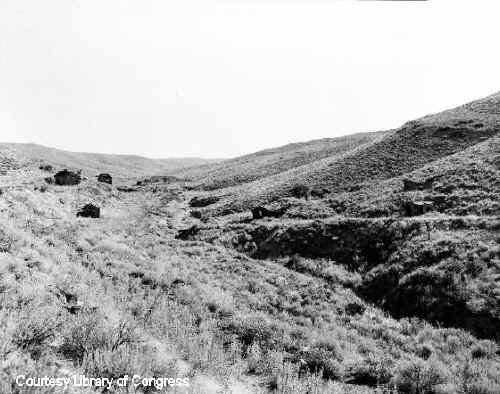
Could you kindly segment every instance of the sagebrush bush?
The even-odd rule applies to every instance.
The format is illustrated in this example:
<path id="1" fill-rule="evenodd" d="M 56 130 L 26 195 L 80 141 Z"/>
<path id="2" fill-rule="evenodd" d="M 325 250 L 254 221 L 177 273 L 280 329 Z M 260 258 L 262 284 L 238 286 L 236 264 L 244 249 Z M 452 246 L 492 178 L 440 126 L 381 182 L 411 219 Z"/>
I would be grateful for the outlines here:
<path id="1" fill-rule="evenodd" d="M 135 326 L 134 322 L 122 320 L 114 324 L 108 321 L 105 316 L 94 311 L 85 311 L 69 321 L 63 333 L 63 341 L 60 347 L 61 351 L 68 357 L 75 360 L 82 361 L 85 355 L 90 354 L 98 350 L 108 351 L 113 352 L 123 345 L 132 343 L 136 341 Z"/>
<path id="2" fill-rule="evenodd" d="M 433 394 L 435 387 L 439 385 L 446 384 L 450 378 L 449 374 L 445 365 L 435 359 L 425 361 L 419 358 L 414 358 L 409 360 L 400 362 L 396 368 L 396 373 L 392 381 L 400 392 L 406 394 Z"/>

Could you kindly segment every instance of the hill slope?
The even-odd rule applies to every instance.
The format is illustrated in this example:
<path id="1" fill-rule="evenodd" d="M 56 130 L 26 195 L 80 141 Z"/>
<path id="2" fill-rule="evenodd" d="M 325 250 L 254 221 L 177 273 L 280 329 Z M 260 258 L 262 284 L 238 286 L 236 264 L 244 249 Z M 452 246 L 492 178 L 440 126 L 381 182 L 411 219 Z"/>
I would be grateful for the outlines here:
<path id="1" fill-rule="evenodd" d="M 306 142 L 289 144 L 281 147 L 265 150 L 217 163 L 199 166 L 175 172 L 176 176 L 193 180 L 196 187 L 205 190 L 212 190 L 241 184 L 254 181 L 270 176 L 326 158 L 337 156 L 378 139 L 388 133 L 360 133 L 336 138 L 328 138 Z"/>
<path id="2" fill-rule="evenodd" d="M 500 191 L 500 136 L 495 136 L 485 141 L 470 147 L 465 150 L 435 161 L 402 176 L 390 179 L 381 183 L 371 185 L 358 191 L 341 193 L 332 196 L 325 201 L 337 212 L 351 216 L 373 217 L 398 215 L 399 205 L 402 200 L 428 201 L 432 203 L 434 211 L 446 214 L 459 215 L 498 215 L 500 211 L 500 205 L 498 198 Z M 413 190 L 404 187 L 406 179 L 419 184 L 418 189 Z"/>
<path id="3" fill-rule="evenodd" d="M 0 351 L 5 362 L 0 365 L 0 392 L 8 394 L 20 393 L 12 383 L 18 375 L 35 376 L 63 376 L 74 374 L 112 378 L 137 374 L 144 376 L 176 376 L 189 379 L 190 387 L 173 391 L 187 394 L 232 392 L 242 394 L 274 393 L 363 394 L 386 391 L 396 386 L 401 393 L 419 392 L 414 387 L 430 387 L 426 392 L 498 393 L 500 386 L 498 345 L 490 340 L 478 340 L 465 330 L 435 327 L 428 323 L 414 319 L 395 319 L 361 299 L 353 291 L 361 283 L 368 292 L 382 282 L 374 275 L 367 278 L 344 267 L 347 247 L 357 248 L 366 253 L 381 246 L 370 237 L 397 236 L 388 251 L 398 253 L 400 225 L 388 232 L 383 221 L 327 221 L 325 230 L 315 223 L 290 224 L 292 231 L 285 231 L 271 241 L 286 252 L 287 234 L 296 234 L 308 241 L 301 252 L 308 252 L 315 240 L 333 245 L 332 234 L 353 241 L 332 249 L 339 262 L 296 257 L 267 261 L 243 255 L 222 244 L 233 239 L 231 226 L 225 228 L 230 234 L 216 236 L 219 245 L 194 240 L 185 242 L 176 238 L 177 231 L 193 222 L 186 208 L 190 193 L 173 183 L 158 191 L 144 187 L 133 193 L 123 193 L 110 186 L 90 179 L 75 187 L 47 185 L 43 192 L 39 187 L 38 171 L 14 171 L 12 176 L 23 188 L 5 190 L 0 197 L 0 327 Z M 75 213 L 87 201 L 94 201 L 102 207 L 100 219 L 78 218 Z M 273 231 L 273 223 L 261 224 L 250 232 Z M 67 392 L 78 394 L 89 393 L 76 386 Z M 302 246 L 297 238 L 291 238 L 294 248 Z M 405 235 L 418 224 L 409 223 Z M 118 389 L 109 392 L 123 393 L 131 391 Z M 448 391 L 438 391 L 445 384 Z M 150 392 L 147 386 L 140 391 Z"/>
<path id="4" fill-rule="evenodd" d="M 407 123 L 397 130 L 381 139 L 349 151 L 342 155 L 330 157 L 254 182 L 230 190 L 231 194 L 237 197 L 227 205 L 230 209 L 239 210 L 251 205 L 269 202 L 285 196 L 289 196 L 292 188 L 296 185 L 304 185 L 312 189 L 319 188 L 327 188 L 330 192 L 335 193 L 363 188 L 370 183 L 382 181 L 410 172 L 434 161 L 462 151 L 495 135 L 500 131 L 500 93 L 451 110 L 429 116 Z"/>
<path id="5" fill-rule="evenodd" d="M 211 162 L 214 160 L 209 160 L 194 158 L 152 159 L 134 155 L 124 155 L 106 154 L 71 152 L 47 147 L 35 144 L 0 144 L 0 156 L 6 169 L 12 169 L 18 167 L 45 164 L 50 164 L 57 168 L 67 167 L 74 169 L 81 169 L 84 174 L 92 176 L 100 172 L 108 172 L 122 178 L 159 174 L 178 170 L 182 168 Z"/>

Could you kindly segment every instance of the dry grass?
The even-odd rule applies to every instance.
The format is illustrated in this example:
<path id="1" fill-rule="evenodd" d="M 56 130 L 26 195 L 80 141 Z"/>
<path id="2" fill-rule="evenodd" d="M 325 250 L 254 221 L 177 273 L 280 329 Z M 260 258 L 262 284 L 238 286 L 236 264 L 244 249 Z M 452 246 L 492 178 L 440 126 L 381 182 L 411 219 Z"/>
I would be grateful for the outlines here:
<path id="1" fill-rule="evenodd" d="M 119 178 L 125 178 L 147 176 L 181 170 L 187 167 L 214 162 L 216 160 L 209 160 L 192 158 L 178 159 L 160 159 L 156 160 L 133 155 L 121 155 L 70 152 L 33 144 L 0 144 L 0 151 L 3 158 L 7 152 L 12 162 L 16 162 L 23 166 L 27 164 L 33 164 L 37 166 L 49 164 L 59 169 L 66 168 L 81 169 L 84 175 L 90 176 L 94 176 L 101 172 L 108 172 Z"/>
<path id="2" fill-rule="evenodd" d="M 336 157 L 380 138 L 385 133 L 362 133 L 341 137 L 324 139 L 286 145 L 282 147 L 266 150 L 217 163 L 187 169 L 176 172 L 179 177 L 192 179 L 196 188 L 207 190 L 212 190 L 234 186 L 255 181 L 278 174 L 328 158 Z"/>
<path id="3" fill-rule="evenodd" d="M 209 189 L 221 189 L 216 192 L 227 197 L 213 209 L 217 212 L 225 214 L 232 211 L 240 211 L 252 205 L 269 203 L 291 195 L 292 189 L 298 185 L 314 190 L 332 193 L 347 192 L 363 189 L 420 168 L 473 146 L 497 134 L 500 127 L 500 116 L 498 112 L 498 94 L 489 98 L 475 102 L 465 106 L 409 122 L 397 130 L 384 133 L 373 133 L 344 137 L 341 149 L 324 156 L 320 148 L 313 144 L 307 149 L 316 149 L 319 153 L 307 154 L 313 158 L 305 162 L 295 159 L 293 150 L 290 159 L 279 151 L 264 152 L 239 158 L 216 165 L 195 168 L 191 174 L 195 180 L 202 180 L 194 185 Z"/>
<path id="4" fill-rule="evenodd" d="M 442 393 L 500 393 L 500 353 L 498 347 L 500 257 L 497 212 L 499 139 L 480 141 L 498 132 L 497 95 L 464 107 L 411 122 L 388 136 L 359 135 L 353 140 L 348 138 L 295 145 L 192 171 L 197 177 L 211 174 L 203 188 L 237 185 L 216 192 L 227 195 L 215 209 L 242 211 L 250 203 L 284 199 L 290 207 L 283 220 L 252 221 L 240 213 L 224 217 L 210 217 L 211 206 L 203 209 L 204 222 L 189 216 L 188 200 L 196 194 L 177 185 L 148 185 L 132 193 L 119 193 L 114 187 L 89 180 L 76 187 L 47 186 L 38 167 L 39 160 L 77 166 L 87 163 L 89 171 L 113 169 L 122 162 L 104 163 L 109 157 L 67 155 L 30 146 L 22 156 L 14 147 L 2 145 L 0 215 L 0 393 L 47 393 L 48 389 L 20 389 L 11 384 L 17 374 L 63 376 L 79 373 L 114 378 L 129 374 L 189 378 L 191 386 L 168 390 L 173 393 L 318 393 Z M 412 219 L 402 219 L 398 206 L 404 198 L 435 199 L 442 194 L 440 211 Z M 298 199 L 287 196 L 296 185 L 330 188 L 329 198 Z M 404 192 L 401 174 L 420 181 L 438 175 L 430 190 Z M 91 201 L 102 207 L 101 219 L 76 218 L 77 209 Z M 193 241 L 175 240 L 176 231 L 194 224 L 202 228 Z M 129 164 L 139 172 L 152 170 L 140 160 Z M 72 387 L 70 392 L 83 393 L 91 391 Z M 152 392 L 145 386 L 134 392 Z M 301 220 L 312 216 L 323 220 Z"/>
<path id="5" fill-rule="evenodd" d="M 95 376 L 114 377 L 132 373 L 156 376 L 185 376 L 193 381 L 189 393 L 232 392 L 325 393 L 369 393 L 376 387 L 404 387 L 409 363 L 414 362 L 430 374 L 422 384 L 445 384 L 457 386 L 467 379 L 469 385 L 499 385 L 498 376 L 491 372 L 479 383 L 475 377 L 466 378 L 463 371 L 483 369 L 494 371 L 500 364 L 491 342 L 480 342 L 464 331 L 436 329 L 426 323 L 393 319 L 359 299 L 346 285 L 360 280 L 347 271 L 330 269 L 327 264 L 301 263 L 301 274 L 295 271 L 298 267 L 251 259 L 238 253 L 203 242 L 182 242 L 174 239 L 175 227 L 188 218 L 173 191 L 169 202 L 169 192 L 120 194 L 107 186 L 88 182 L 77 188 L 50 186 L 46 192 L 8 190 L 2 195 L 1 238 L 7 239 L 0 276 L 2 327 L 3 333 L 0 345 L 3 362 L 0 370 L 3 393 L 13 392 L 7 383 L 19 372 L 56 375 L 74 371 Z M 78 204 L 89 199 L 103 204 L 103 216 L 100 220 L 76 219 L 75 214 Z M 355 303 L 363 306 L 364 312 L 352 315 L 348 306 Z M 432 363 L 421 356 L 423 344 L 433 353 Z M 58 289 L 75 296 L 72 302 L 65 300 Z M 449 372 L 443 375 L 436 363 L 446 364 Z M 453 346 L 444 345 L 451 336 L 456 336 Z M 159 216 L 154 213 L 161 209 L 169 214 Z M 36 173 L 25 175 L 23 179 L 35 177 Z"/>

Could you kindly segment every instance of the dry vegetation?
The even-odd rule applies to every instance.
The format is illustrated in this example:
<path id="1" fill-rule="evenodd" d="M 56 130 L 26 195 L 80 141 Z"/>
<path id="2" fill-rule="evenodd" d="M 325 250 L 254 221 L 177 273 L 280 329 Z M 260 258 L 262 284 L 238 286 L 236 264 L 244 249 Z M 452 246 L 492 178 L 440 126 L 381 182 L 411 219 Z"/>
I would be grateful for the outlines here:
<path id="1" fill-rule="evenodd" d="M 174 240 L 175 228 L 192 220 L 186 216 L 181 191 L 172 184 L 155 193 L 145 188 L 141 193 L 118 194 L 111 186 L 89 182 L 73 188 L 50 186 L 44 193 L 33 189 L 38 186 L 35 174 L 26 174 L 26 179 L 35 179 L 32 190 L 6 190 L 1 197 L 2 271 L 0 275 L 2 327 L 2 393 L 12 392 L 11 379 L 19 373 L 54 375 L 81 372 L 93 376 L 116 376 L 138 373 L 148 376 L 187 376 L 193 385 L 183 392 L 252 392 L 305 393 L 309 388 L 315 392 L 372 392 L 375 387 L 397 388 L 410 393 L 414 384 L 433 389 L 438 386 L 450 393 L 451 387 L 468 387 L 466 393 L 496 392 L 500 363 L 495 342 L 477 340 L 463 330 L 434 328 L 423 320 L 411 319 L 395 320 L 359 298 L 353 291 L 361 280 L 359 274 L 327 260 L 304 259 L 297 256 L 270 262 L 253 259 L 227 248 L 200 241 L 182 242 Z M 103 205 L 103 216 L 100 220 L 75 219 L 77 205 L 90 200 Z"/>
<path id="2" fill-rule="evenodd" d="M 177 182 L 172 178 L 151 177 L 126 191 L 89 179 L 77 186 L 48 185 L 31 146 L 24 153 L 3 144 L 0 157 L 0 393 L 42 393 L 63 391 L 20 388 L 11 383 L 17 374 L 63 376 L 84 373 L 90 376 L 115 378 L 128 374 L 190 378 L 190 387 L 162 390 L 173 393 L 261 393 L 300 394 L 307 393 L 500 394 L 500 248 L 498 208 L 500 146 L 497 121 L 498 95 L 463 107 L 411 122 L 390 135 L 367 135 L 286 147 L 229 161 L 227 169 L 214 164 L 176 173 L 179 177 L 190 173 L 206 177 L 206 182 Z M 253 220 L 245 205 L 273 201 L 284 217 Z M 432 202 L 430 213 L 408 218 L 402 206 L 421 201 Z M 77 209 L 90 202 L 102 207 L 100 219 L 76 218 Z M 156 392 L 144 386 L 125 390 L 114 388 L 112 392 Z M 99 171 L 121 165 L 120 159 L 101 168 L 102 162 L 94 164 Z M 42 155 L 47 162 L 56 164 L 69 158 L 55 154 L 53 161 Z M 73 387 L 70 392 L 83 393 L 94 391 Z"/>
<path id="3" fill-rule="evenodd" d="M 335 138 L 315 140 L 309 142 L 289 144 L 282 147 L 261 151 L 256 153 L 239 157 L 219 163 L 194 167 L 174 172 L 178 177 L 192 179 L 194 188 L 206 190 L 213 190 L 228 187 L 259 180 L 313 163 L 326 158 L 332 159 L 352 150 L 370 143 L 387 134 L 385 131 L 377 133 L 363 133 Z"/>
<path id="4" fill-rule="evenodd" d="M 74 169 L 82 170 L 83 174 L 92 176 L 100 172 L 107 172 L 112 173 L 115 177 L 120 178 L 140 177 L 180 170 L 184 168 L 213 162 L 217 160 L 196 159 L 196 158 L 151 159 L 139 156 L 131 155 L 119 155 L 90 153 L 70 152 L 34 144 L 0 144 L 0 157 L 10 157 L 10 163 L 14 160 L 23 166 L 30 165 L 51 165 L 58 168 L 68 167 Z"/>
<path id="5" fill-rule="evenodd" d="M 308 163 L 282 169 L 276 163 L 272 165 L 280 170 L 268 173 L 265 177 L 253 181 L 247 174 L 245 166 L 235 165 L 228 167 L 227 173 L 221 170 L 213 171 L 213 167 L 209 166 L 193 169 L 203 177 L 203 185 L 210 185 L 208 189 L 220 188 L 216 193 L 223 191 L 227 198 L 217 206 L 217 212 L 227 213 L 246 209 L 250 205 L 269 203 L 293 194 L 293 188 L 302 185 L 321 194 L 329 193 L 350 192 L 364 189 L 374 184 L 406 174 L 473 146 L 497 134 L 500 127 L 500 116 L 497 111 L 500 106 L 500 97 L 498 94 L 458 108 L 409 122 L 397 130 L 387 133 L 376 133 L 370 138 L 364 137 L 362 143 L 342 145 L 345 149 L 323 158 L 318 157 Z M 259 154 L 249 156 L 255 161 L 259 159 Z M 253 166 L 266 165 L 266 160 Z"/>

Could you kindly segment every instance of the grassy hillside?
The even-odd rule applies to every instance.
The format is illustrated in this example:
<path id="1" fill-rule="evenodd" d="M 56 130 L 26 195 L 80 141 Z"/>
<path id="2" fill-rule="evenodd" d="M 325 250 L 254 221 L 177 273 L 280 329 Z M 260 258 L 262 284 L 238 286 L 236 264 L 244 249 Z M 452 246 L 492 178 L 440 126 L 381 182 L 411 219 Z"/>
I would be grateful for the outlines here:
<path id="1" fill-rule="evenodd" d="M 430 392 L 496 393 L 500 386 L 498 344 L 488 340 L 479 340 L 465 330 L 435 327 L 423 320 L 411 318 L 395 319 L 361 299 L 355 292 L 365 279 L 342 261 L 337 264 L 325 258 L 290 256 L 285 253 L 271 261 L 246 256 L 229 246 L 231 227 L 223 237 L 213 227 L 217 245 L 203 241 L 181 241 L 174 238 L 178 230 L 195 222 L 186 208 L 186 201 L 192 195 L 176 185 L 168 185 L 160 191 L 146 187 L 135 193 L 121 193 L 111 186 L 89 180 L 77 187 L 48 186 L 42 189 L 40 172 L 11 171 L 10 176 L 24 184 L 23 190 L 5 190 L 0 198 L 0 318 L 1 336 L 0 392 L 5 393 L 41 393 L 45 390 L 15 391 L 10 383 L 18 373 L 65 376 L 82 372 L 90 376 L 117 377 L 127 375 L 189 377 L 189 388 L 176 387 L 168 392 L 181 393 L 264 393 L 301 394 L 306 392 L 371 394 L 378 387 L 411 394 L 418 387 Z M 75 218 L 77 209 L 89 200 L 99 204 L 103 210 L 101 219 Z M 147 387 L 140 387 L 138 392 L 150 392 Z M 70 392 L 83 393 L 83 389 L 73 388 Z"/>
<path id="2" fill-rule="evenodd" d="M 497 134 L 500 130 L 500 95 L 497 94 L 452 110 L 409 122 L 383 138 L 374 138 L 372 142 L 347 151 L 343 154 L 329 157 L 256 181 L 245 184 L 239 187 L 230 188 L 225 192 L 231 194 L 223 211 L 240 210 L 252 205 L 269 202 L 291 195 L 291 190 L 299 184 L 311 189 L 327 190 L 330 194 L 364 188 L 371 183 L 387 180 L 415 170 L 434 161 L 464 150 Z"/>
<path id="3" fill-rule="evenodd" d="M 70 152 L 34 144 L 0 144 L 0 155 L 5 161 L 9 160 L 14 165 L 21 166 L 46 164 L 50 164 L 57 168 L 62 168 L 81 169 L 84 175 L 92 176 L 100 172 L 108 172 L 116 176 L 121 178 L 160 174 L 177 170 L 187 167 L 212 162 L 212 160 L 208 160 L 192 158 L 178 159 L 160 159 L 156 160 L 132 155 L 121 155 L 88 153 Z"/>
<path id="4" fill-rule="evenodd" d="M 196 188 L 207 190 L 211 190 L 233 186 L 250 182 L 284 172 L 291 169 L 309 164 L 328 157 L 336 157 L 380 138 L 386 133 L 361 133 L 335 138 L 329 138 L 300 143 L 289 144 L 281 147 L 262 151 L 217 163 L 195 167 L 175 172 L 175 175 L 192 180 Z"/>
<path id="5" fill-rule="evenodd" d="M 498 215 L 500 208 L 498 197 L 500 190 L 500 137 L 496 136 L 458 153 L 430 163 L 418 169 L 401 176 L 376 184 L 370 185 L 356 192 L 337 193 L 322 202 L 336 213 L 347 215 L 369 217 L 401 215 L 402 204 L 406 201 L 426 201 L 432 203 L 433 211 L 445 214 L 460 215 Z M 417 190 L 406 190 L 404 183 L 406 179 L 423 185 Z"/>

